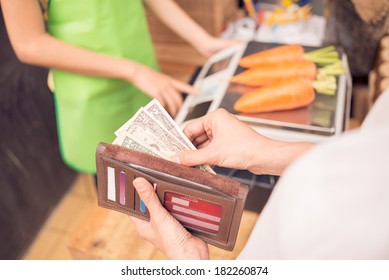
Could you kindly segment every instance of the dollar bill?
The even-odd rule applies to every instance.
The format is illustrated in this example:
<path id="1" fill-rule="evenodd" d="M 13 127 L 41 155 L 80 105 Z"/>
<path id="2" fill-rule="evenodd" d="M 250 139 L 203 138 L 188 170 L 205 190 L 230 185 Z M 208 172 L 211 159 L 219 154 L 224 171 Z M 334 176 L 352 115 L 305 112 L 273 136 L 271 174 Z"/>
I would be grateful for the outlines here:
<path id="1" fill-rule="evenodd" d="M 162 105 L 155 99 L 151 100 L 143 109 L 167 130 L 170 132 L 178 139 L 187 146 L 188 150 L 196 150 L 196 148 L 190 140 L 186 136 L 182 131 L 177 124 L 166 111 Z M 211 173 L 215 173 L 209 165 L 202 165 L 200 168 Z"/>
<path id="2" fill-rule="evenodd" d="M 189 148 L 195 148 L 193 145 L 187 138 L 183 133 L 176 123 L 166 111 L 160 103 L 155 99 L 153 99 L 148 105 L 144 107 L 144 110 L 148 112 L 152 117 L 162 125 L 182 142 L 186 144 Z"/>
<path id="3" fill-rule="evenodd" d="M 122 132 L 126 130 L 126 128 L 128 128 L 133 121 L 134 117 L 141 111 L 145 108 L 141 107 L 140 107 L 135 115 L 131 118 L 118 129 L 113 133 L 118 137 Z"/>
<path id="4" fill-rule="evenodd" d="M 145 108 L 141 107 L 134 116 L 123 125 L 119 129 L 115 131 L 116 139 L 113 143 L 119 145 L 135 150 L 140 151 L 159 157 L 170 160 L 170 157 L 182 151 L 189 150 L 195 150 L 196 148 L 185 135 L 176 123 L 157 100 L 153 99 Z M 209 165 L 201 165 L 195 167 L 205 171 L 216 174 Z"/>
<path id="5" fill-rule="evenodd" d="M 130 149 L 146 153 L 153 156 L 162 158 L 166 160 L 171 160 L 168 156 L 157 150 L 152 147 L 145 145 L 142 141 L 131 135 L 127 135 L 126 133 L 122 133 L 114 140 L 113 144 L 125 147 L 129 149 Z M 208 171 L 202 166 L 198 166 L 194 167 L 200 169 L 204 171 Z"/>
<path id="6" fill-rule="evenodd" d="M 143 110 L 139 110 L 134 116 L 128 126 L 123 129 L 120 134 L 124 133 L 128 135 L 132 135 L 138 139 L 144 144 L 152 147 L 160 152 L 162 152 L 170 157 L 180 152 L 188 149 L 186 145 L 179 140 L 146 112 Z"/>
<path id="7" fill-rule="evenodd" d="M 149 154 L 150 155 L 157 157 L 163 158 L 167 160 L 170 160 L 168 156 L 157 150 L 152 147 L 144 145 L 142 141 L 131 135 L 128 135 L 124 133 L 122 133 L 117 137 L 113 143 L 113 144 L 121 146 L 134 150 Z"/>

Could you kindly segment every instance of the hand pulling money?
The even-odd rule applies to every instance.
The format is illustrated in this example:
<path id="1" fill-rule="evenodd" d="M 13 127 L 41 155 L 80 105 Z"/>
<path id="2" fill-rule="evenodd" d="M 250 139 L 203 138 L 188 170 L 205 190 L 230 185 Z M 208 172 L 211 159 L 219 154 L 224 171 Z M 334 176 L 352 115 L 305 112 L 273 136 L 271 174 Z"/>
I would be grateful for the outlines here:
<path id="1" fill-rule="evenodd" d="M 113 144 L 99 143 L 96 150 L 96 159 L 99 206 L 126 214 L 147 221 L 151 220 L 151 213 L 135 188 L 133 182 L 136 177 L 143 177 L 154 187 L 155 193 L 164 208 L 193 235 L 219 248 L 230 251 L 234 249 L 241 219 L 248 191 L 248 187 L 236 181 L 217 174 L 207 165 L 197 166 L 193 168 L 166 161 L 181 151 L 196 149 L 174 121 L 156 99 L 143 108 L 140 108 L 136 114 L 114 133 L 117 137 Z"/>
<path id="2" fill-rule="evenodd" d="M 141 107 L 134 116 L 118 129 L 115 133 L 117 137 L 113 143 L 127 148 L 139 151 L 168 160 L 174 155 L 182 151 L 189 150 L 196 150 L 195 146 L 188 139 L 176 123 L 157 100 L 153 99 L 146 107 Z M 197 167 L 202 170 L 216 174 L 209 165 L 202 165 Z"/>

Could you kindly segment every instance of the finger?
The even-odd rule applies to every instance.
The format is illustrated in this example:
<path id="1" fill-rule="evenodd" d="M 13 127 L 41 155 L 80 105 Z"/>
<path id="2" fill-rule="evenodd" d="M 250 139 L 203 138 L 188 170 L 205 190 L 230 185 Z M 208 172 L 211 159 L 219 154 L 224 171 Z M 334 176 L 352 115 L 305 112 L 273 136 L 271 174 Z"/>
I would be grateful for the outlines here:
<path id="1" fill-rule="evenodd" d="M 181 93 L 174 89 L 171 89 L 170 92 L 170 97 L 173 103 L 174 103 L 174 107 L 176 110 L 174 116 L 175 116 L 181 107 L 183 103 L 183 98 Z"/>
<path id="2" fill-rule="evenodd" d="M 209 139 L 201 143 L 196 146 L 197 149 L 202 149 L 208 146 L 211 142 L 211 140 Z"/>
<path id="3" fill-rule="evenodd" d="M 172 98 L 179 109 L 180 109 L 183 103 L 183 96 L 180 92 L 176 91 L 174 91 L 172 95 Z"/>
<path id="4" fill-rule="evenodd" d="M 181 82 L 177 80 L 175 80 L 174 79 L 173 84 L 178 91 L 189 94 L 194 95 L 199 95 L 199 93 L 197 89 L 196 89 L 192 86 L 188 84 Z"/>
<path id="5" fill-rule="evenodd" d="M 177 163 L 179 163 L 188 166 L 195 166 L 203 164 L 217 164 L 214 161 L 212 154 L 212 149 L 208 149 L 208 145 L 206 148 L 198 150 L 194 150 L 184 151 L 177 154 L 172 157 L 171 160 Z"/>
<path id="6" fill-rule="evenodd" d="M 222 42 L 223 48 L 224 48 L 235 45 L 244 43 L 243 41 L 232 39 L 234 40 L 223 40 Z"/>
<path id="7" fill-rule="evenodd" d="M 178 92 L 175 91 L 171 89 L 169 89 L 164 95 L 165 100 L 167 105 L 166 108 L 172 117 L 175 117 L 180 107 L 180 105 L 176 104 L 176 101 L 174 100 L 174 96 L 178 95 Z"/>
<path id="8" fill-rule="evenodd" d="M 129 216 L 130 219 L 135 226 L 135 227 L 137 231 L 141 236 L 145 237 L 147 231 L 145 230 L 149 224 L 149 222 L 139 218 L 133 216 Z"/>
<path id="9" fill-rule="evenodd" d="M 162 205 L 159 200 L 158 197 L 155 192 L 153 187 L 146 179 L 139 177 L 133 181 L 133 184 L 135 188 L 138 193 L 140 198 L 145 204 L 150 213 L 150 216 L 154 219 L 158 219 L 158 216 L 166 214 L 166 210 Z"/>
<path id="10" fill-rule="evenodd" d="M 134 225 L 136 229 L 136 230 L 141 237 L 147 240 L 152 240 L 155 234 L 149 221 L 144 220 L 133 216 L 129 216 L 130 219 Z"/>
<path id="11" fill-rule="evenodd" d="M 207 115 L 202 117 L 201 117 L 191 122 L 187 125 L 185 127 L 183 130 L 183 132 L 188 138 L 191 142 L 198 137 L 199 137 L 204 134 L 208 135 L 204 125 Z"/>
<path id="12" fill-rule="evenodd" d="M 209 141 L 209 138 L 207 134 L 205 133 L 203 134 L 198 136 L 192 141 L 193 145 L 197 147 L 198 146 L 202 144 L 207 141 Z"/>
<path id="13" fill-rule="evenodd" d="M 159 103 L 160 103 L 162 107 L 166 107 L 167 105 L 164 98 L 162 97 L 164 96 L 159 96 L 155 97 Z"/>

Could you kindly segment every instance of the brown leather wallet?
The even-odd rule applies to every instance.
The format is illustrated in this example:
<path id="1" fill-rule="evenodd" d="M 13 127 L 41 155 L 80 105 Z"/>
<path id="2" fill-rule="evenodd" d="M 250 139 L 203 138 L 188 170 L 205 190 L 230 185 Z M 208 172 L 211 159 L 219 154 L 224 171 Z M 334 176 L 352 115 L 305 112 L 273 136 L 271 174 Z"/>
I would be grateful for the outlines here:
<path id="1" fill-rule="evenodd" d="M 146 220 L 150 219 L 149 213 L 133 186 L 133 180 L 137 177 L 142 177 L 148 180 L 154 187 L 159 199 L 164 207 L 191 233 L 208 243 L 223 249 L 230 251 L 234 248 L 248 191 L 248 187 L 234 180 L 197 169 L 185 166 L 143 153 L 113 144 L 100 143 L 97 148 L 96 154 L 98 189 L 98 200 L 99 206 L 118 211 Z"/>

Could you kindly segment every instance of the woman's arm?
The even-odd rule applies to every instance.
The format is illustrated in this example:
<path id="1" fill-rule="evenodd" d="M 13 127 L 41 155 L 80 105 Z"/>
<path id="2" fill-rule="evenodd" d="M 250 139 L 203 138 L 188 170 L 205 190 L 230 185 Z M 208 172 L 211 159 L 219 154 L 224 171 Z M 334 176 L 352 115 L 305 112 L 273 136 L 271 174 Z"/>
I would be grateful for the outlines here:
<path id="1" fill-rule="evenodd" d="M 9 37 L 14 50 L 17 56 L 22 62 L 35 65 L 62 70 L 84 75 L 121 79 L 128 81 L 150 96 L 158 99 L 161 104 L 166 107 L 171 114 L 175 115 L 182 103 L 181 91 L 191 94 L 197 93 L 195 89 L 188 85 L 133 61 L 125 59 L 102 54 L 78 47 L 57 39 L 51 36 L 45 30 L 43 18 L 41 10 L 37 0 L 0 0 Z"/>
<path id="2" fill-rule="evenodd" d="M 101 54 L 83 49 L 64 42 L 49 35 L 45 30 L 43 18 L 38 1 L 34 0 L 0 0 L 9 37 L 14 50 L 19 60 L 25 63 L 68 71 L 74 72 L 80 74 L 96 76 L 116 78 L 129 80 L 133 73 L 135 68 L 134 63 L 122 59 Z"/>
<path id="3" fill-rule="evenodd" d="M 231 45 L 238 43 L 238 41 L 232 40 L 224 40 L 212 36 L 184 12 L 181 7 L 171 0 L 144 0 L 148 8 L 169 28 L 197 49 L 199 53 L 207 57 L 220 50 Z"/>

